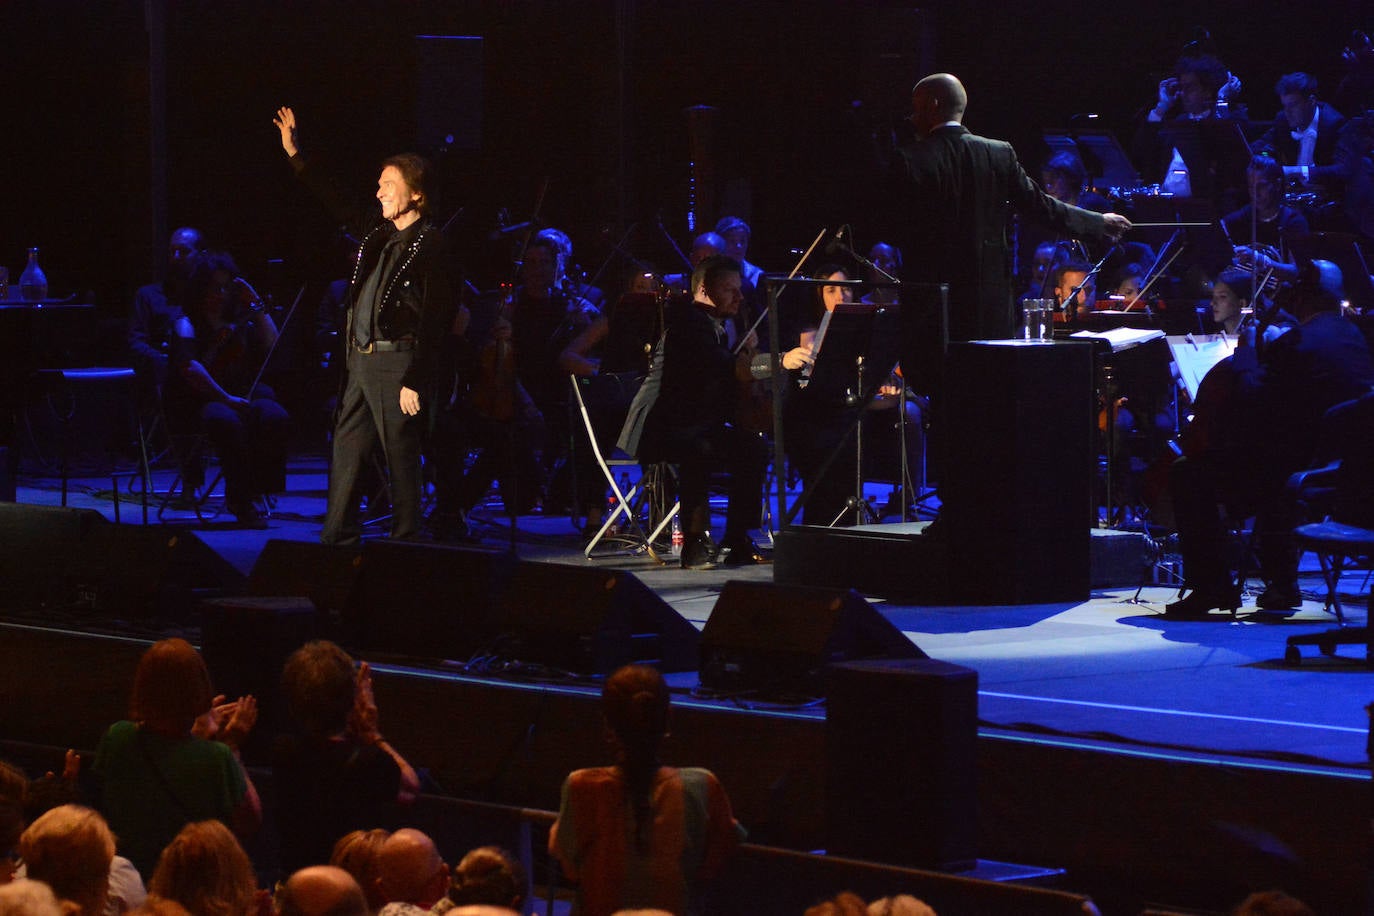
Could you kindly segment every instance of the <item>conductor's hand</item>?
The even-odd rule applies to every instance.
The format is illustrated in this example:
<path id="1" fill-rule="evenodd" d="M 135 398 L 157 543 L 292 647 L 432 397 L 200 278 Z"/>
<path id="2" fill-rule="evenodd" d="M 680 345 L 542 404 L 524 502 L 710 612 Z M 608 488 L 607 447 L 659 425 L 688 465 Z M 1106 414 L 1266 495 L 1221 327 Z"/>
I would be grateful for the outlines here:
<path id="1" fill-rule="evenodd" d="M 1132 228 L 1131 222 L 1124 216 L 1113 213 L 1106 213 L 1104 217 L 1104 237 L 1114 242 L 1120 240 L 1125 233 Z"/>
<path id="2" fill-rule="evenodd" d="M 402 412 L 408 416 L 416 416 L 420 411 L 420 398 L 419 394 L 416 390 L 403 386 L 400 390 L 399 402 Z"/>
<path id="3" fill-rule="evenodd" d="M 814 362 L 814 356 L 810 347 L 799 346 L 784 353 L 782 357 L 782 366 L 789 370 L 799 370 Z"/>
<path id="4" fill-rule="evenodd" d="M 295 117 L 293 110 L 289 107 L 281 107 L 272 121 L 279 130 L 283 149 L 289 157 L 294 157 L 299 151 L 297 144 L 298 137 Z"/>

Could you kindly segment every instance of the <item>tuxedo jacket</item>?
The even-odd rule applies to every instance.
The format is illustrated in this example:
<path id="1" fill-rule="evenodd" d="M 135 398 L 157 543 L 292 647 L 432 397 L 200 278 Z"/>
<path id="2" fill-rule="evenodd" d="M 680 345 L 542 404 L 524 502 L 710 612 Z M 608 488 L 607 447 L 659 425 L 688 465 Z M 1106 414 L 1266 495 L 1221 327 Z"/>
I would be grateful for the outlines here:
<path id="1" fill-rule="evenodd" d="M 1014 309 L 1008 228 L 1012 212 L 1074 237 L 1100 237 L 1103 233 L 1104 215 L 1062 203 L 1046 194 L 1023 170 L 1010 143 L 979 137 L 959 124 L 938 128 L 900 152 L 897 179 L 903 207 L 910 217 L 906 252 L 907 280 L 949 283 L 949 335 L 951 340 L 1011 338 L 1017 325 Z"/>

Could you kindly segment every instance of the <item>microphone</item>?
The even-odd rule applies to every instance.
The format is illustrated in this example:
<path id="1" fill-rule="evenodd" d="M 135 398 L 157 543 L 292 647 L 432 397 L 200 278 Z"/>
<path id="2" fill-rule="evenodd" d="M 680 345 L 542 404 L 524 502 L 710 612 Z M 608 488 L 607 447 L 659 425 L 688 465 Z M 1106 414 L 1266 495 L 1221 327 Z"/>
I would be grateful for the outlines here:
<path id="1" fill-rule="evenodd" d="M 825 253 L 832 256 L 842 249 L 846 251 L 852 251 L 850 245 L 846 242 L 844 237 L 847 227 L 842 225 L 837 231 L 834 237 L 826 244 Z"/>

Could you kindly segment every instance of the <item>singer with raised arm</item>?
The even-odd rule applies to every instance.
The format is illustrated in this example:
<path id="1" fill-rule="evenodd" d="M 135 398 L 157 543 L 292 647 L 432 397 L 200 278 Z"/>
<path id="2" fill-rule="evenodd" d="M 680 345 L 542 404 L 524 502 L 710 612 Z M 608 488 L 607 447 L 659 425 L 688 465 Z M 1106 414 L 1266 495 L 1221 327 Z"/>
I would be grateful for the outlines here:
<path id="1" fill-rule="evenodd" d="M 955 75 L 940 72 L 921 79 L 913 89 L 911 121 L 918 137 L 894 162 L 901 204 L 908 215 L 908 252 L 922 254 L 909 260 L 907 280 L 950 284 L 950 340 L 1011 338 L 1016 330 L 1008 240 L 1008 223 L 1013 212 L 1072 236 L 1118 240 L 1132 225 L 1123 215 L 1098 213 L 1058 201 L 1043 191 L 1023 170 L 1010 143 L 977 136 L 961 124 L 968 101 L 965 88 Z"/>
<path id="2" fill-rule="evenodd" d="M 375 443 L 380 439 L 387 463 L 393 511 L 391 537 L 410 538 L 419 534 L 422 483 L 421 454 L 426 412 L 436 409 L 442 345 L 457 309 L 448 278 L 441 231 L 427 219 L 431 202 L 426 186 L 428 167 L 424 159 L 409 153 L 390 157 L 383 163 L 375 197 L 381 208 L 349 206 L 298 149 L 297 120 L 291 108 L 282 107 L 273 120 L 295 173 L 339 219 L 356 225 L 362 238 L 346 295 L 346 319 L 341 334 L 347 353 L 334 433 L 327 509 L 320 540 L 328 544 L 354 544 L 360 540 L 358 482 Z"/>

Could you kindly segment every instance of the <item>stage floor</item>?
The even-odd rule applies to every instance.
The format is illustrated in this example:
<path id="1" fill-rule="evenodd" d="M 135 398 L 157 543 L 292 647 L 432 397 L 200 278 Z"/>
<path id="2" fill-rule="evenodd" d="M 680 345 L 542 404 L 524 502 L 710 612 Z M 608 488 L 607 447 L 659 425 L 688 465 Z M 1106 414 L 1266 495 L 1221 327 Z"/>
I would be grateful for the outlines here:
<path id="1" fill-rule="evenodd" d="M 1368 777 L 1369 702 L 1374 699 L 1374 671 L 1351 660 L 1363 657 L 1363 646 L 1340 647 L 1341 659 L 1327 658 L 1306 646 L 1299 667 L 1283 663 L 1286 636 L 1316 633 L 1334 626 L 1334 618 L 1322 608 L 1323 583 L 1310 556 L 1301 579 L 1307 600 L 1301 610 L 1287 616 L 1256 613 L 1252 597 L 1235 618 L 1221 614 L 1207 621 L 1173 621 L 1160 616 L 1164 604 L 1175 595 L 1173 588 L 1147 584 L 1133 603 L 1136 588 L 1106 590 L 1079 604 L 981 607 L 928 607 L 875 602 L 875 606 L 931 657 L 971 667 L 980 675 L 980 727 L 983 735 L 1141 754 Z M 771 580 L 770 569 L 686 571 L 625 554 L 585 560 L 579 534 L 566 516 L 528 516 L 519 518 L 513 545 L 521 558 L 628 569 L 695 625 L 703 627 L 727 578 Z M 324 508 L 324 473 L 322 459 L 294 460 L 288 484 L 264 530 L 237 528 L 226 515 L 204 524 L 188 511 L 166 512 L 163 523 L 187 527 L 236 568 L 247 573 L 267 539 L 315 540 Z M 68 505 L 114 515 L 108 477 L 74 481 Z M 476 512 L 474 532 L 483 545 L 500 547 L 511 542 L 508 522 L 495 505 Z M 20 479 L 19 502 L 54 506 L 61 501 L 56 480 L 31 477 Z M 1342 587 L 1349 622 L 1363 625 L 1368 584 L 1362 573 L 1350 573 Z M 120 508 L 125 525 L 138 520 L 138 504 L 125 495 Z M 675 675 L 675 687 L 695 687 L 695 675 Z M 170 472 L 158 472 L 158 483 L 170 484 Z"/>

